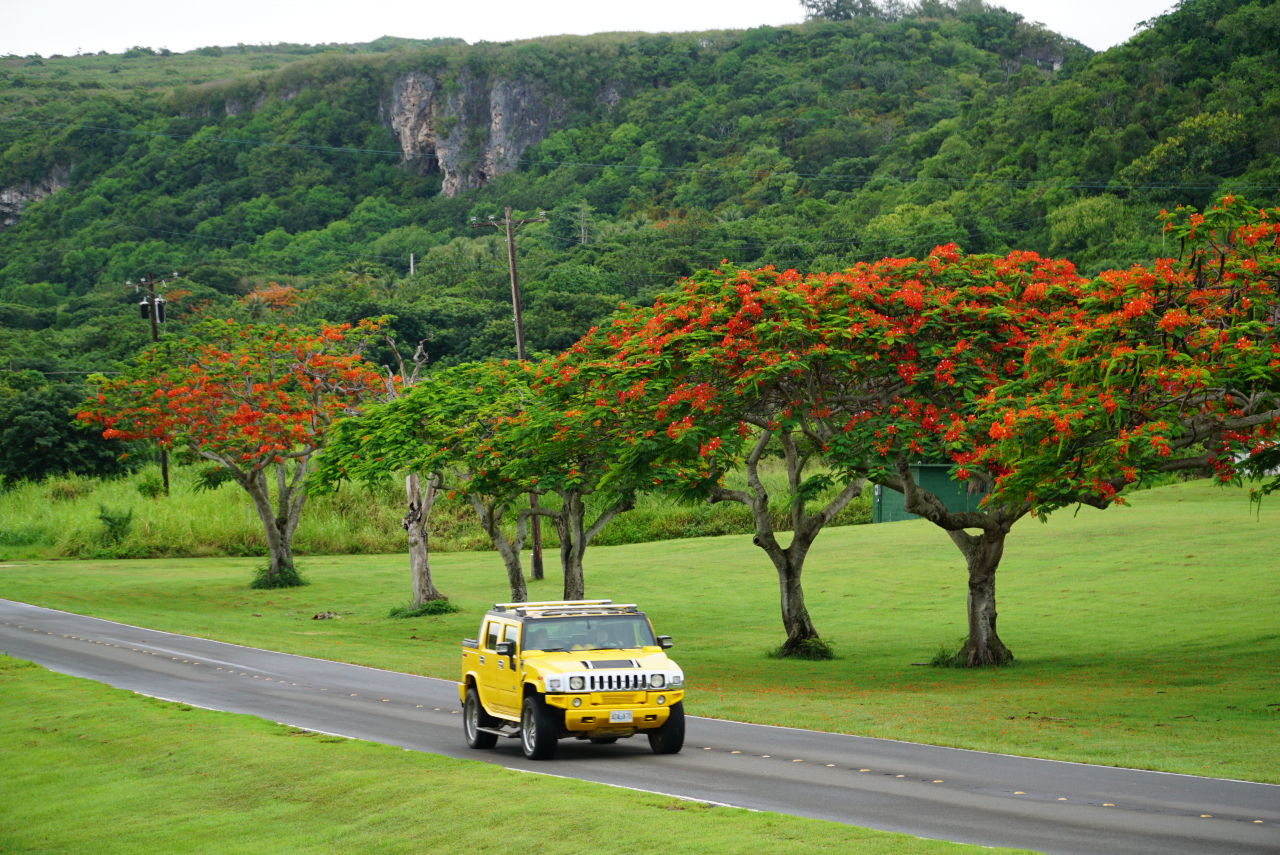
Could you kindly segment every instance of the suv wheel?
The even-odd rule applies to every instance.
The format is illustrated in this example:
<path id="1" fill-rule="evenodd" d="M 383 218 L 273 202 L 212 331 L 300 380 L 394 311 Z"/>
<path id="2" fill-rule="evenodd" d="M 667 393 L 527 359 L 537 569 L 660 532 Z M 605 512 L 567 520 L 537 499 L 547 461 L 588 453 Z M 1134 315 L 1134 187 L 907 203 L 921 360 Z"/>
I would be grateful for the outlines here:
<path id="1" fill-rule="evenodd" d="M 464 730 L 466 741 L 469 747 L 473 749 L 488 749 L 494 747 L 498 739 L 497 735 L 481 731 L 479 727 L 492 727 L 496 722 L 482 707 L 475 686 L 470 686 L 467 690 L 465 697 L 463 714 Z"/>
<path id="2" fill-rule="evenodd" d="M 525 756 L 534 760 L 552 759 L 555 755 L 558 743 L 559 730 L 543 699 L 536 695 L 530 695 L 524 699 L 521 715 L 521 742 Z"/>
<path id="3" fill-rule="evenodd" d="M 682 750 L 685 734 L 685 720 L 682 702 L 677 702 L 670 707 L 669 716 L 662 726 L 648 731 L 648 737 L 651 748 L 655 754 L 673 754 L 678 753 Z"/>

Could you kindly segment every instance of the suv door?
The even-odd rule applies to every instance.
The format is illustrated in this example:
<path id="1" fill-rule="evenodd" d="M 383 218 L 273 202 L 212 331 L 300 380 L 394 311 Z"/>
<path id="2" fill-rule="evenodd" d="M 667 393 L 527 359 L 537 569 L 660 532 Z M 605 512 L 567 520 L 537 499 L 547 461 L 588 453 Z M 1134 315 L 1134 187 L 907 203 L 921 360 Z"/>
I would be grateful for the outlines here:
<path id="1" fill-rule="evenodd" d="M 490 713 L 509 712 L 505 707 L 504 698 L 499 687 L 502 681 L 499 677 L 498 662 L 500 658 L 494 649 L 502 634 L 502 623 L 494 619 L 487 619 L 483 627 L 478 646 L 479 650 L 477 672 L 479 679 L 478 688 L 482 704 Z"/>
<path id="2" fill-rule="evenodd" d="M 514 652 L 511 657 L 500 657 L 495 654 L 496 666 L 493 683 L 500 703 L 513 715 L 519 715 L 522 701 L 519 649 L 521 625 L 514 623 L 502 623 L 502 640 L 510 642 L 513 646 Z"/>

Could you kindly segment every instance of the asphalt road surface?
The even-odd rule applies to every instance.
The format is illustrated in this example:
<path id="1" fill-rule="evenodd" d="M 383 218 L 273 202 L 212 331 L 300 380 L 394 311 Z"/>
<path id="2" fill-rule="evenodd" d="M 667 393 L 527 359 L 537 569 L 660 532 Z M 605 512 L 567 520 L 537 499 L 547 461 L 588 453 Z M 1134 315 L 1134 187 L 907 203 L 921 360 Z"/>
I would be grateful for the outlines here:
<path id="1" fill-rule="evenodd" d="M 0 599 L 0 650 L 58 671 L 161 698 L 263 718 L 304 728 L 456 757 L 493 762 L 509 768 L 565 776 L 738 807 L 781 812 L 933 838 L 1070 855 L 1280 853 L 1280 786 L 1023 758 L 885 740 L 689 717 L 684 752 L 673 756 L 654 756 L 642 736 L 604 747 L 574 740 L 562 741 L 554 762 L 527 761 L 515 739 L 503 739 L 494 750 L 473 752 L 464 743 L 456 683 L 154 631 Z"/>

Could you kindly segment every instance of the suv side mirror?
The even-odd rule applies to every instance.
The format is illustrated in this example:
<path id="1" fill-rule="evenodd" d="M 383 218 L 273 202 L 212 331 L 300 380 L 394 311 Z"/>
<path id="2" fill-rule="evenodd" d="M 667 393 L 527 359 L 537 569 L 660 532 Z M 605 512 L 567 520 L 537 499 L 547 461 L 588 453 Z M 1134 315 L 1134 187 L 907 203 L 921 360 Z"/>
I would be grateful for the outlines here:
<path id="1" fill-rule="evenodd" d="M 514 656 L 516 644 L 512 641 L 502 641 L 495 644 L 494 650 L 498 655 L 510 657 Z"/>
<path id="2" fill-rule="evenodd" d="M 661 635 L 656 637 L 659 646 L 663 649 L 669 649 L 674 645 L 671 636 Z"/>

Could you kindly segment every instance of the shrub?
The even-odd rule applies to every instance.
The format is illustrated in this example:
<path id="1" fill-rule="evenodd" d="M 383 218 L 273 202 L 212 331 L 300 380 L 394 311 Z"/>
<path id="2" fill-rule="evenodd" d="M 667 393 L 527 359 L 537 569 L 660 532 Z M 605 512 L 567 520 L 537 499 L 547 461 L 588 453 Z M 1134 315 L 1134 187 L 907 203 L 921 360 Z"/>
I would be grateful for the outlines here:
<path id="1" fill-rule="evenodd" d="M 307 580 L 303 578 L 300 572 L 296 566 L 281 567 L 276 573 L 274 580 L 269 575 L 269 565 L 264 565 L 254 570 L 254 577 L 250 584 L 252 589 L 272 589 L 298 587 L 310 584 Z"/>
<path id="2" fill-rule="evenodd" d="M 110 510 L 100 504 L 98 517 L 105 527 L 104 537 L 109 543 L 117 544 L 129 534 L 132 526 L 132 509 L 123 512 Z"/>
<path id="3" fill-rule="evenodd" d="M 442 615 L 460 612 L 460 608 L 452 603 L 446 598 L 441 599 L 429 600 L 414 608 L 410 605 L 399 606 L 390 610 L 387 617 L 403 619 Z"/>
<path id="4" fill-rule="evenodd" d="M 137 492 L 143 496 L 150 499 L 155 499 L 164 492 L 164 484 L 160 477 L 153 472 L 149 472 L 144 475 L 136 486 Z"/>
<path id="5" fill-rule="evenodd" d="M 810 638 L 802 641 L 789 650 L 785 644 L 771 650 L 767 654 L 769 658 L 786 659 L 796 659 L 814 661 L 823 661 L 836 659 L 836 655 L 833 642 L 825 641 L 819 638 Z"/>

